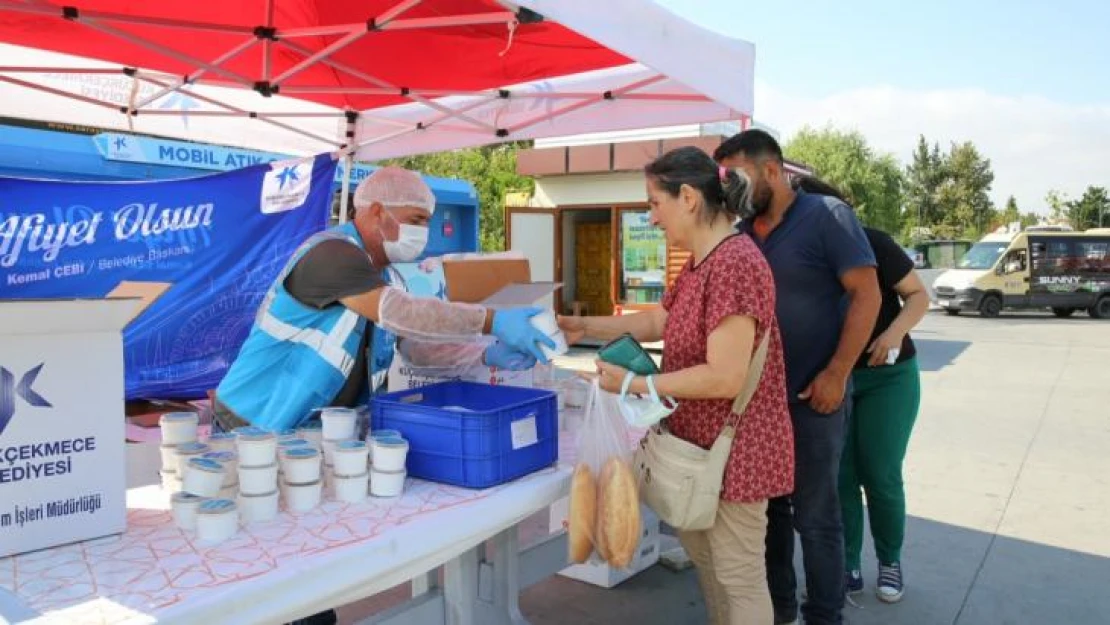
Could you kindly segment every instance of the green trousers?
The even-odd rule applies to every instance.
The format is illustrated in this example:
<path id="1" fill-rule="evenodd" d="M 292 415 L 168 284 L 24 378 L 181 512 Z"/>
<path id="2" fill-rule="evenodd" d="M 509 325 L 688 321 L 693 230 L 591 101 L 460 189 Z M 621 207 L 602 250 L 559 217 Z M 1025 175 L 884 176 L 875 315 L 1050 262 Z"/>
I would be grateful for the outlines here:
<path id="1" fill-rule="evenodd" d="M 882 564 L 900 563 L 905 527 L 905 497 L 902 475 L 903 462 L 920 403 L 920 376 L 916 357 L 895 365 L 856 370 L 853 374 L 853 405 L 841 460 L 839 487 L 843 521 L 847 570 L 859 570 L 860 566 L 864 524 L 862 495 L 866 496 L 868 516 L 877 557 Z"/>

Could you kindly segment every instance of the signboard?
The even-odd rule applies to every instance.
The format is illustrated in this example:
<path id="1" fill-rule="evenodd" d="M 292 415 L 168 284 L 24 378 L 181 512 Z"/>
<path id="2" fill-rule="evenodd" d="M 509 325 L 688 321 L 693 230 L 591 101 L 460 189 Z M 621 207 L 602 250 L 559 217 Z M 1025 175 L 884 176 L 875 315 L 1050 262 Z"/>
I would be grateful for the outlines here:
<path id="1" fill-rule="evenodd" d="M 125 331 L 126 393 L 128 398 L 199 398 L 218 385 L 248 332 L 260 301 L 294 249 L 308 237 L 326 226 L 336 164 L 327 154 L 304 160 L 277 162 L 183 180 L 113 183 L 78 183 L 0 178 L 0 299 L 102 297 L 123 281 L 172 283 L 168 291 Z"/>
<path id="2" fill-rule="evenodd" d="M 666 261 L 666 242 L 664 232 L 650 223 L 650 211 L 621 211 L 621 232 L 623 283 L 625 292 L 624 301 L 628 303 L 654 303 L 661 299 L 664 288 Z"/>
<path id="3" fill-rule="evenodd" d="M 292 159 L 291 155 L 253 150 L 195 143 L 120 133 L 104 132 L 95 135 L 92 140 L 98 151 L 106 160 L 188 168 L 211 171 L 229 171 L 256 165 Z M 352 169 L 351 180 L 352 189 L 377 168 L 356 163 Z M 341 162 L 335 171 L 334 182 L 341 184 L 345 165 Z"/>

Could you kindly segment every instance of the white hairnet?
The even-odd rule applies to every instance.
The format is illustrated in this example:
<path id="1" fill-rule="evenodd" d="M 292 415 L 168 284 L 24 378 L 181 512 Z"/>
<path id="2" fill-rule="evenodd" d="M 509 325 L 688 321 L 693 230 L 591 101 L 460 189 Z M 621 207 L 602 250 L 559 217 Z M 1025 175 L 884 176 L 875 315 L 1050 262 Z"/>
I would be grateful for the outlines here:
<path id="1" fill-rule="evenodd" d="M 398 167 L 389 166 L 378 169 L 360 183 L 354 193 L 353 202 L 356 209 L 367 207 L 376 202 L 388 208 L 408 206 L 422 208 L 432 213 L 435 208 L 435 198 L 429 187 L 417 173 Z"/>

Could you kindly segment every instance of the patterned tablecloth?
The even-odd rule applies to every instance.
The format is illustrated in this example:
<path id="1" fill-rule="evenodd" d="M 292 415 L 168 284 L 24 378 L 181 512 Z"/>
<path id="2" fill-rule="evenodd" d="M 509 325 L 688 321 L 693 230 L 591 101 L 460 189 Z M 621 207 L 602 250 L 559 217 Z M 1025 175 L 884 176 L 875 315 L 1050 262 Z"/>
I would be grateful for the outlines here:
<path id="1" fill-rule="evenodd" d="M 151 622 L 163 619 L 163 612 L 196 602 L 212 601 L 214 594 L 234 596 L 230 591 L 253 582 L 269 585 L 268 577 L 287 578 L 314 570 L 326 575 L 331 558 L 355 547 L 379 547 L 403 564 L 405 547 L 396 545 L 413 540 L 430 529 L 453 528 L 484 516 L 497 523 L 498 511 L 505 509 L 504 494 L 511 489 L 514 499 L 529 490 L 532 483 L 549 488 L 553 479 L 561 483 L 558 489 L 565 492 L 570 470 L 565 466 L 545 470 L 512 483 L 485 490 L 473 490 L 408 479 L 403 496 L 393 499 L 370 498 L 359 505 L 327 501 L 307 514 L 280 513 L 276 520 L 243 526 L 235 537 L 217 545 L 203 545 L 193 534 L 176 528 L 168 507 L 168 497 L 157 485 L 128 490 L 128 526 L 125 534 L 0 559 L 0 588 L 14 594 L 18 602 L 44 615 L 45 622 L 88 623 Z M 536 512 L 550 504 L 538 500 Z M 496 504 L 480 505 L 487 500 Z"/>
<path id="2" fill-rule="evenodd" d="M 495 527 L 498 532 L 543 509 L 566 494 L 575 457 L 574 435 L 563 431 L 560 442 L 560 464 L 502 486 L 484 490 L 471 490 L 409 479 L 402 497 L 391 499 L 370 498 L 359 505 L 328 501 L 304 515 L 282 511 L 274 521 L 243 526 L 235 537 L 217 545 L 204 545 L 191 533 L 176 528 L 168 508 L 168 496 L 156 485 L 128 490 L 128 526 L 125 534 L 0 559 L 0 594 L 11 593 L 16 603 L 44 616 L 38 622 L 76 624 L 180 622 L 253 622 L 283 612 L 274 606 L 252 611 L 250 601 L 286 602 L 290 612 L 330 601 L 354 600 L 350 593 L 364 588 L 368 596 L 412 577 L 438 565 L 437 558 Z M 641 434 L 629 432 L 630 449 Z M 331 587 L 346 585 L 344 591 L 329 595 Z M 4 602 L 0 596 L 0 621 L 4 616 Z"/>

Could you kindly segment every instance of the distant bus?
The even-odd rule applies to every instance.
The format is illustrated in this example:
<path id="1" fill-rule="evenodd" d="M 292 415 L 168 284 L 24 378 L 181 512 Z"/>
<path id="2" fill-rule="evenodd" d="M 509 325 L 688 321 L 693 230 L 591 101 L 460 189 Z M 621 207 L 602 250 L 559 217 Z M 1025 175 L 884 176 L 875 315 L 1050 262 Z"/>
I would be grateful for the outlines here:
<path id="1" fill-rule="evenodd" d="M 984 317 L 996 317 L 1005 309 L 1051 309 L 1057 317 L 1067 317 L 1079 310 L 1086 310 L 1093 319 L 1110 319 L 1110 229 L 1096 229 L 1085 232 L 1026 231 L 1012 235 L 990 235 L 974 245 L 955 268 L 939 276 L 933 286 L 935 303 L 953 316 L 965 311 L 976 311 Z"/>

